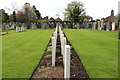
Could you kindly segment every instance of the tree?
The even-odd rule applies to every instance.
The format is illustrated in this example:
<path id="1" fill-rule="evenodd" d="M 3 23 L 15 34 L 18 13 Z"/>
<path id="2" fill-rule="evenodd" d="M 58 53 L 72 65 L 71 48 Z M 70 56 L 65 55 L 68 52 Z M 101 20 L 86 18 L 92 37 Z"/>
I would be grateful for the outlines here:
<path id="1" fill-rule="evenodd" d="M 25 12 L 26 17 L 26 21 L 29 22 L 36 19 L 36 14 L 33 8 L 34 7 L 31 7 L 30 3 L 25 3 L 23 7 L 23 9 Z"/>
<path id="2" fill-rule="evenodd" d="M 76 22 L 80 21 L 80 16 L 83 14 L 85 14 L 85 9 L 82 7 L 84 7 L 83 3 L 75 1 L 72 2 L 68 4 L 66 10 L 65 8 L 65 12 L 64 15 L 66 20 L 70 20 Z"/>
<path id="3" fill-rule="evenodd" d="M 12 22 L 17 22 L 16 15 L 15 11 L 14 10 L 12 15 L 11 13 L 9 20 Z"/>
<path id="4" fill-rule="evenodd" d="M 9 20 L 9 16 L 6 12 L 5 14 L 5 10 L 3 9 L 1 9 L 0 12 L 2 16 L 2 22 L 8 22 Z"/>
<path id="5" fill-rule="evenodd" d="M 36 14 L 36 19 L 41 19 L 42 17 L 41 16 L 41 12 L 40 14 L 39 10 L 37 10 L 34 4 L 33 8 Z"/>
<path id="6" fill-rule="evenodd" d="M 23 11 L 18 11 L 16 15 L 17 19 L 17 22 L 25 22 L 27 18 L 25 12 Z"/>

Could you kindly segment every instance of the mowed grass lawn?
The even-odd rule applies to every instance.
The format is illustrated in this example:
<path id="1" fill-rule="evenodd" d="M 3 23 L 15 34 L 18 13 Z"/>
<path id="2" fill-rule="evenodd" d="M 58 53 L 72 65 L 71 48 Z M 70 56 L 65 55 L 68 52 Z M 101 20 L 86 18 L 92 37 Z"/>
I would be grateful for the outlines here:
<path id="1" fill-rule="evenodd" d="M 77 52 L 82 61 L 82 62 L 84 65 L 90 78 L 118 78 L 118 32 L 110 31 L 91 30 L 87 29 L 64 29 L 64 31 L 66 34 L 69 40 L 70 41 Z"/>
<path id="2" fill-rule="evenodd" d="M 9 32 L 9 34 L 2 36 L 2 64 L 3 62 L 2 67 L 3 69 L 2 73 L 2 77 L 5 78 L 29 78 L 33 71 L 37 65 L 44 52 L 45 49 L 52 34 L 53 30 L 49 29 L 36 29 L 32 30 L 28 30 L 24 32 L 21 32 L 17 33 L 14 31 Z"/>

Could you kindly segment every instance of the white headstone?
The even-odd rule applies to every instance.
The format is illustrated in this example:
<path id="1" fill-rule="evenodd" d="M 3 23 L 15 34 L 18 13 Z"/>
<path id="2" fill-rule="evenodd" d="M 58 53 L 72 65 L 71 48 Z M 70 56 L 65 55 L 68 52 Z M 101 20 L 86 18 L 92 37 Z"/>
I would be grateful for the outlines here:
<path id="1" fill-rule="evenodd" d="M 56 41 L 55 37 L 52 37 L 52 66 L 55 66 L 55 61 L 56 51 L 56 47 L 55 44 L 56 46 L 55 39 Z"/>
<path id="2" fill-rule="evenodd" d="M 16 32 L 18 32 L 18 27 L 16 27 Z"/>
<path id="3" fill-rule="evenodd" d="M 98 28 L 100 31 L 100 21 L 98 21 Z"/>
<path id="4" fill-rule="evenodd" d="M 64 34 L 61 34 L 61 52 L 63 56 L 63 42 Z"/>
<path id="5" fill-rule="evenodd" d="M 110 28 L 109 22 L 107 22 L 106 27 L 106 31 L 109 31 L 109 26 Z"/>
<path id="6" fill-rule="evenodd" d="M 89 27 L 89 23 L 87 23 L 86 27 L 88 28 Z"/>
<path id="7" fill-rule="evenodd" d="M 65 49 L 66 41 L 66 37 L 64 37 L 63 40 L 63 61 L 64 63 L 65 53 Z"/>
<path id="8" fill-rule="evenodd" d="M 103 24 L 104 24 L 102 20 L 101 22 L 101 29 L 103 29 Z"/>
<path id="9" fill-rule="evenodd" d="M 112 31 L 116 30 L 115 29 L 115 22 L 112 22 Z"/>
<path id="10" fill-rule="evenodd" d="M 64 77 L 65 79 L 69 79 L 70 77 L 70 46 L 69 45 L 65 45 L 65 57 L 64 70 Z"/>
<path id="11" fill-rule="evenodd" d="M 96 22 L 93 22 L 93 29 L 96 29 Z"/>
<path id="12" fill-rule="evenodd" d="M 23 32 L 24 30 L 24 25 L 22 28 Z"/>

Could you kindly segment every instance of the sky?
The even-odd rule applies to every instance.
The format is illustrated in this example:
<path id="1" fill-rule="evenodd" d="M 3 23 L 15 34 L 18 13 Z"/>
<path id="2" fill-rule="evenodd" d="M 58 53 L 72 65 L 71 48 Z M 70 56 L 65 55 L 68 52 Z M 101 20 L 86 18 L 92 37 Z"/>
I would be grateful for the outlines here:
<path id="1" fill-rule="evenodd" d="M 35 5 L 36 7 L 40 12 L 42 16 L 42 17 L 49 16 L 49 18 L 52 17 L 56 18 L 59 17 L 55 15 L 58 14 L 59 14 L 61 19 L 63 19 L 64 18 L 63 13 L 64 11 L 65 13 L 65 9 L 68 3 L 70 3 L 72 1 L 79 1 L 83 3 L 84 5 L 85 10 L 86 8 L 87 15 L 92 16 L 94 20 L 95 19 L 100 19 L 104 17 L 104 18 L 110 16 L 110 13 L 113 8 L 114 11 L 116 16 L 118 13 L 118 11 L 120 12 L 120 8 L 118 9 L 118 3 L 120 0 L 0 0 L 0 9 L 5 9 L 7 13 L 11 14 L 12 12 L 12 10 L 11 10 L 13 6 L 12 7 L 13 3 L 17 9 L 20 10 L 24 4 L 25 2 L 26 4 L 26 2 L 31 4 L 31 6 Z"/>

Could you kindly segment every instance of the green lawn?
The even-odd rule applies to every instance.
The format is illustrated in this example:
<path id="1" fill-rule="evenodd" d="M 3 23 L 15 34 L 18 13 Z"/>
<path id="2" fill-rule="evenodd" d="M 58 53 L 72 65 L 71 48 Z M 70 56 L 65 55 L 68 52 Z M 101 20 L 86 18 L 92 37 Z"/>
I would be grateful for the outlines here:
<path id="1" fill-rule="evenodd" d="M 51 36 L 53 31 L 53 28 L 52 30 L 50 29 L 35 29 L 33 30 L 28 30 L 24 32 L 21 32 L 17 33 L 14 31 L 10 31 L 9 34 L 2 36 L 2 58 L 3 62 L 2 66 L 3 70 L 2 75 L 3 78 L 29 78 L 33 71 L 37 65 L 44 52 L 44 51 Z"/>
<path id="2" fill-rule="evenodd" d="M 84 64 L 85 68 L 87 70 L 87 74 L 88 73 L 90 78 L 117 78 L 118 76 L 118 32 L 110 31 L 91 30 L 87 29 L 64 29 L 64 31 L 66 34 L 69 40 L 70 41 L 77 52 L 81 59 L 83 64 Z"/>

